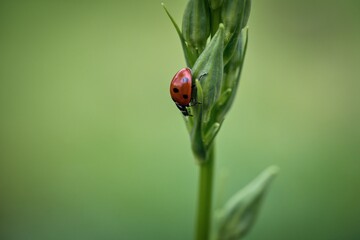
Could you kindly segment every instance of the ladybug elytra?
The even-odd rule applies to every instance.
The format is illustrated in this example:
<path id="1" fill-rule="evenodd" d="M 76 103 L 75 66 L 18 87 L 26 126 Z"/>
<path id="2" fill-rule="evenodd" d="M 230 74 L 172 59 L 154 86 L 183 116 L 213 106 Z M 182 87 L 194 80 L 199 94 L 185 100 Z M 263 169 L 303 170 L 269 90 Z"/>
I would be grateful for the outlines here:
<path id="1" fill-rule="evenodd" d="M 186 107 L 190 106 L 191 99 L 193 86 L 192 82 L 192 76 L 191 69 L 187 68 L 183 68 L 177 72 L 174 76 L 171 82 L 170 87 L 170 94 L 172 99 L 175 103 L 178 108 L 182 113 L 185 116 L 191 116 L 188 111 Z"/>

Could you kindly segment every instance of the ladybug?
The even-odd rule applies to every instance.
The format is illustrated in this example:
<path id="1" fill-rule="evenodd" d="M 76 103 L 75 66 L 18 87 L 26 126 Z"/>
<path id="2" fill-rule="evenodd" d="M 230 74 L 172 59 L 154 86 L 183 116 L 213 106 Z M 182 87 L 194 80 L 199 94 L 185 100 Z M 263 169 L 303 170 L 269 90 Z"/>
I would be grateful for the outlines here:
<path id="1" fill-rule="evenodd" d="M 178 108 L 182 113 L 185 116 L 191 116 L 186 108 L 190 106 L 190 105 L 193 87 L 194 87 L 193 82 L 191 69 L 189 68 L 183 68 L 177 72 L 174 76 L 171 82 L 170 87 L 170 94 L 172 99 L 175 103 Z"/>

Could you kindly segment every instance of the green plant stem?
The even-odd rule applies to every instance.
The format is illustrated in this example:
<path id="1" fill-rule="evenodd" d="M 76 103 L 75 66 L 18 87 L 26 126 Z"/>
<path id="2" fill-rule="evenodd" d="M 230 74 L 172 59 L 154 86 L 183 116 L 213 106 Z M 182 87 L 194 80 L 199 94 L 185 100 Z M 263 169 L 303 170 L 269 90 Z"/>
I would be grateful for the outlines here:
<path id="1" fill-rule="evenodd" d="M 214 162 L 214 144 L 211 145 L 207 154 L 206 161 L 199 165 L 200 170 L 199 179 L 198 201 L 197 212 L 196 232 L 195 239 L 198 240 L 208 240 L 209 238 L 211 226 L 212 199 L 213 170 Z"/>

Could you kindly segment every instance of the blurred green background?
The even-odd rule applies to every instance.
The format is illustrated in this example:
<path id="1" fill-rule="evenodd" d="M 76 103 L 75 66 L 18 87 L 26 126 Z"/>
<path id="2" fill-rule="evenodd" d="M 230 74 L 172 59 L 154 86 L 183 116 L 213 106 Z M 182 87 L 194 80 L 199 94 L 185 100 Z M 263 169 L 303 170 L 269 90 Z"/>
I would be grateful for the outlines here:
<path id="1" fill-rule="evenodd" d="M 0 1 L 0 240 L 158 239 L 191 240 L 193 235 L 197 187 L 197 168 L 192 157 L 187 133 L 181 115 L 169 97 L 168 87 L 173 74 L 184 65 L 181 47 L 176 33 L 158 1 Z M 319 240 L 360 239 L 360 2 L 355 0 L 288 1 L 284 0 L 260 1 L 254 0 L 249 25 L 250 41 L 239 91 L 235 102 L 217 138 L 216 205 L 220 204 L 269 165 L 276 164 L 282 169 L 269 192 L 256 225 L 246 239 L 251 240 L 263 239 L 286 240 L 314 239 Z M 164 1 L 180 25 L 186 0 Z"/>

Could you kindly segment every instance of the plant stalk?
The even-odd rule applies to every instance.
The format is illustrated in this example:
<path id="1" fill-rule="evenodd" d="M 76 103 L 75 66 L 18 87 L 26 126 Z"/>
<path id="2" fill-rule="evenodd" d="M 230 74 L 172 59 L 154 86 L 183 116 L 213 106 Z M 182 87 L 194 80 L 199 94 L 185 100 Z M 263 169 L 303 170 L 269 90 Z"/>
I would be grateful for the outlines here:
<path id="1" fill-rule="evenodd" d="M 198 199 L 197 214 L 196 231 L 195 240 L 208 240 L 210 235 L 211 225 L 212 200 L 213 177 L 214 157 L 214 144 L 212 144 L 209 149 L 206 155 L 206 161 L 199 165 L 199 182 Z"/>

